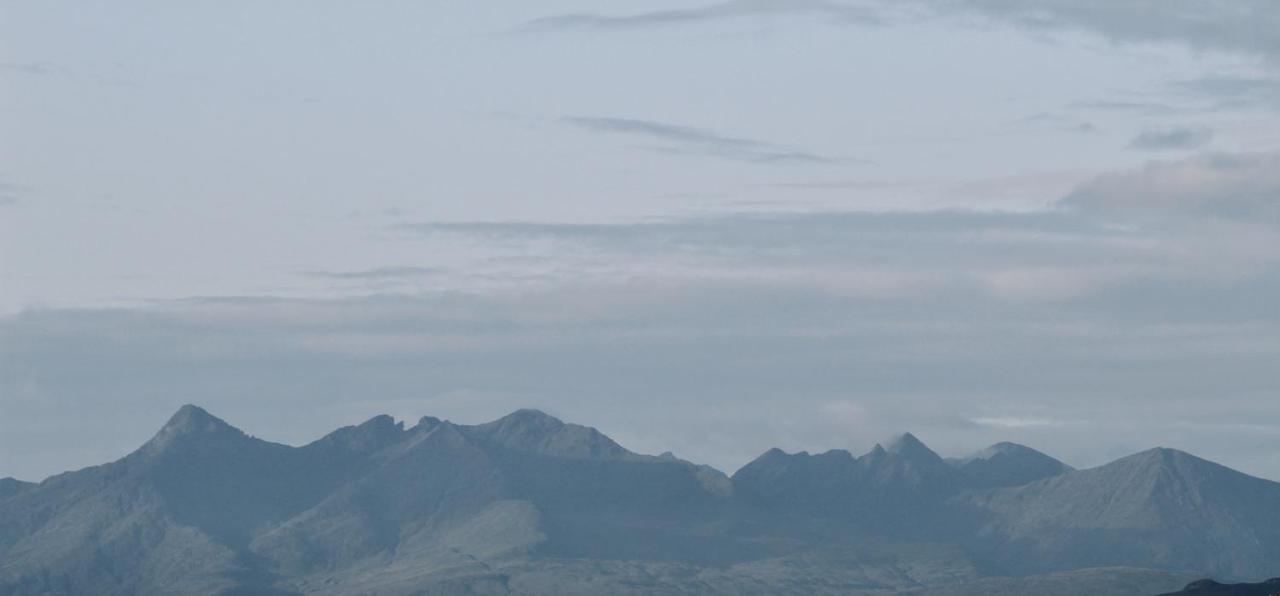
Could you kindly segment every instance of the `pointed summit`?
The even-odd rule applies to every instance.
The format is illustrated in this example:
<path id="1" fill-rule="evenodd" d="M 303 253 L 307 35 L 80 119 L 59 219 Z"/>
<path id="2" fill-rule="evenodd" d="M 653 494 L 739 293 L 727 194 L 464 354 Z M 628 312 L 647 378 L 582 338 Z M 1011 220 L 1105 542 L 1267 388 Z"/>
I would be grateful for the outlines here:
<path id="1" fill-rule="evenodd" d="M 192 404 L 186 404 L 181 406 L 162 428 L 162 432 L 167 430 L 175 432 L 184 432 L 208 430 L 219 428 L 231 428 L 228 424 L 201 408 Z"/>
<path id="2" fill-rule="evenodd" d="M 886 450 L 889 453 L 895 454 L 908 459 L 914 459 L 941 460 L 941 457 L 929 448 L 912 434 L 908 432 L 902 435 L 890 443 Z"/>
<path id="3" fill-rule="evenodd" d="M 156 437 L 195 434 L 230 432 L 241 434 L 239 430 L 233 427 L 221 419 L 211 414 L 202 408 L 191 404 L 186 404 L 179 408 L 160 430 Z"/>
<path id="4" fill-rule="evenodd" d="M 175 413 L 148 443 L 143 446 L 142 451 L 153 453 L 162 451 L 186 438 L 207 437 L 245 437 L 244 433 L 201 408 L 190 403 L 179 408 Z"/>
<path id="5" fill-rule="evenodd" d="M 905 433 L 886 446 L 874 449 L 858 461 L 870 476 L 869 481 L 884 495 L 891 499 L 924 498 L 940 498 L 950 495 L 960 487 L 959 474 L 936 453 L 910 433 Z"/>
<path id="6" fill-rule="evenodd" d="M 1103 467 L 1123 470 L 1130 474 L 1143 473 L 1154 474 L 1164 472 L 1167 477 L 1174 477 L 1188 475 L 1194 476 L 1214 472 L 1225 467 L 1182 451 L 1163 447 L 1156 447 L 1122 458 Z"/>

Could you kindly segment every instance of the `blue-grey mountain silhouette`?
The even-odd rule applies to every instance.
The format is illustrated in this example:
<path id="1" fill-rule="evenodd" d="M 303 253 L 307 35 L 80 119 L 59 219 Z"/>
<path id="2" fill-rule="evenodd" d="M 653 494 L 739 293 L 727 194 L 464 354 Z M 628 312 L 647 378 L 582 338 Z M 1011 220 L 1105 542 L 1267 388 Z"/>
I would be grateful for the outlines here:
<path id="1" fill-rule="evenodd" d="M 966 486 L 973 488 L 990 488 L 1019 486 L 1072 471 L 1071 467 L 1045 454 L 1028 447 L 1008 442 L 1002 442 L 962 459 L 952 461 L 966 478 Z"/>
<path id="2" fill-rule="evenodd" d="M 7 477 L 5 478 L 0 478 L 0 500 L 17 494 L 33 486 L 34 483 L 21 481 L 14 478 Z"/>
<path id="3" fill-rule="evenodd" d="M 1076 471 L 1030 448 L 1002 443 L 969 458 L 945 461 L 911 434 L 857 457 L 841 449 L 815 455 L 770 450 L 730 476 L 668 455 L 648 456 L 629 451 L 593 428 L 566 423 L 537 410 L 521 410 L 488 424 L 461 425 L 426 416 L 411 427 L 382 415 L 297 448 L 253 438 L 195 406 L 183 406 L 149 442 L 119 461 L 50 477 L 39 484 L 0 480 L 0 594 L 741 594 L 968 594 L 1031 593 L 1152 594 L 1174 590 L 1199 576 L 1256 581 L 1273 574 L 1280 560 L 1280 486 L 1171 450 L 1152 450 L 1094 469 Z"/>
<path id="4" fill-rule="evenodd" d="M 1280 595 L 1280 578 L 1273 578 L 1264 582 L 1252 583 L 1225 584 L 1210 580 L 1200 580 L 1190 583 L 1182 590 L 1161 595 L 1159 596 L 1275 596 Z"/>

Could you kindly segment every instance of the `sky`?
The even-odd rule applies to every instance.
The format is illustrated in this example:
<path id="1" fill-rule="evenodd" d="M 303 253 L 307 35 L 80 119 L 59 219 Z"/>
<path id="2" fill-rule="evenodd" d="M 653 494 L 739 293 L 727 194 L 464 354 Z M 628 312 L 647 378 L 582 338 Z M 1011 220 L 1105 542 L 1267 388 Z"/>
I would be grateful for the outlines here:
<path id="1" fill-rule="evenodd" d="M 768 449 L 861 451 L 908 430 L 948 457 L 1012 439 L 1084 468 L 1154 446 L 1176 447 L 1265 478 L 1280 479 L 1280 83 L 1280 5 L 1270 0 L 824 0 L 445 2 L 421 1 L 1 2 L 0 7 L 0 475 L 32 480 L 121 457 L 148 439 L 182 403 L 196 403 L 257 437 L 298 445 L 384 412 L 412 424 L 424 414 L 475 424 L 527 406 L 598 428 L 637 452 L 674 454 L 731 472 Z"/>

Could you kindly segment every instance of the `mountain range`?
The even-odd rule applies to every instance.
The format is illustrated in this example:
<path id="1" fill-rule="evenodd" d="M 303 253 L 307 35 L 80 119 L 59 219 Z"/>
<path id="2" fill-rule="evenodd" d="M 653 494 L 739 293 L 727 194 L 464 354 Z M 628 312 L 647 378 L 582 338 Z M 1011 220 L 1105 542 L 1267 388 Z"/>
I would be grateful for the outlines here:
<path id="1" fill-rule="evenodd" d="M 1002 442 L 967 458 L 943 459 L 910 433 L 858 457 L 844 450 L 789 454 L 773 448 L 731 475 L 671 456 L 634 454 L 593 428 L 566 423 L 537 410 L 521 410 L 487 424 L 462 425 L 425 416 L 410 428 L 384 414 L 297 448 L 253 438 L 194 405 L 181 408 L 150 441 L 118 461 L 53 476 L 37 484 L 0 479 L 0 595 L 13 594 L 837 594 L 1153 594 L 1175 591 L 1199 577 L 1256 582 L 1280 572 L 1280 483 L 1249 476 L 1183 452 L 1156 448 L 1093 469 L 1077 470 L 1028 447 Z"/>

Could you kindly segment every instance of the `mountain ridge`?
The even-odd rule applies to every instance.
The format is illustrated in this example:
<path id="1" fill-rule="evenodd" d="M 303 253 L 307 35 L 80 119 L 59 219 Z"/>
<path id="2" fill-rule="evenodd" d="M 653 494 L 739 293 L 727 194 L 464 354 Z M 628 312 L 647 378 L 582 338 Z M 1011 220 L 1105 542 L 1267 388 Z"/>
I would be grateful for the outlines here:
<path id="1" fill-rule="evenodd" d="M 1062 586 L 1064 577 L 1115 578 L 1116 589 L 1143 580 L 1166 592 L 1186 583 L 1185 570 L 1224 578 L 1260 579 L 1280 556 L 1280 536 L 1266 528 L 1280 504 L 1280 484 L 1249 476 L 1182 452 L 1157 447 L 1089 470 L 1076 470 L 1028 447 L 1002 442 L 967 458 L 946 461 L 911 433 L 856 457 L 846 450 L 791 454 L 772 448 L 731 475 L 668 455 L 634 454 L 594 428 L 568 423 L 538 410 L 519 410 L 489 423 L 462 425 L 424 415 L 413 428 L 382 414 L 296 447 L 256 439 L 193 404 L 181 407 L 148 442 L 120 460 L 51 477 L 42 483 L 0 482 L 0 594 L 47 593 L 281 593 L 416 593 L 427 586 L 442 593 L 561 593 L 682 591 L 699 584 L 735 593 L 752 584 L 779 593 L 861 593 L 966 585 Z M 1147 574 L 1088 570 L 1119 566 L 1152 568 Z M 1158 548 L 1143 547 L 1154 538 L 1170 542 Z"/>

